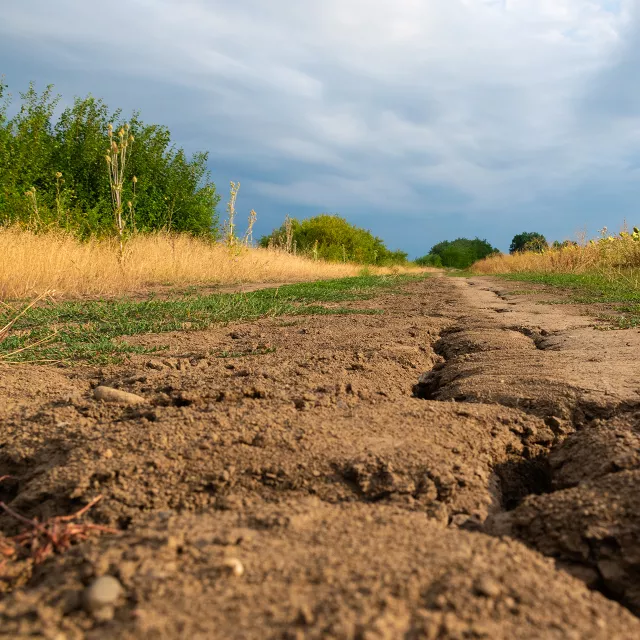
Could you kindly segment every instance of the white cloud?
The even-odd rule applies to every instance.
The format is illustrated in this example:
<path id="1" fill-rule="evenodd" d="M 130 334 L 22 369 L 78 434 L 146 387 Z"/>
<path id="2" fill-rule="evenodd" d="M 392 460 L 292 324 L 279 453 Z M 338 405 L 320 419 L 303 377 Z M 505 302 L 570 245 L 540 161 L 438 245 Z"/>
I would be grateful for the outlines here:
<path id="1" fill-rule="evenodd" d="M 24 0 L 4 8 L 0 35 L 75 52 L 77 66 L 163 80 L 193 90 L 201 104 L 204 147 L 214 147 L 221 135 L 237 144 L 227 152 L 236 159 L 249 150 L 258 164 L 263 157 L 275 158 L 282 176 L 279 182 L 255 182 L 254 191 L 265 196 L 324 206 L 329 192 L 337 207 L 357 202 L 373 207 L 403 206 L 406 211 L 423 212 L 425 188 L 449 188 L 469 199 L 469 211 L 531 202 L 541 193 L 579 184 L 607 171 L 624 172 L 627 157 L 640 149 L 640 119 L 629 116 L 600 120 L 598 129 L 589 127 L 589 87 L 625 57 L 637 19 L 636 0 L 309 0 L 305 2 L 250 0 L 227 1 L 113 0 L 107 13 L 104 4 L 91 2 Z M 99 94 L 99 86 L 85 88 Z"/>

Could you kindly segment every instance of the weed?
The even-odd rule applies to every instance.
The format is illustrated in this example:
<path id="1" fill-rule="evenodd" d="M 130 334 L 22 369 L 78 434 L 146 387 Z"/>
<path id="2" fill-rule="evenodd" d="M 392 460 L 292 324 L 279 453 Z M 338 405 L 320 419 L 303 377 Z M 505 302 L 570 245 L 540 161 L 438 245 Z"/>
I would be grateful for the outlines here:
<path id="1" fill-rule="evenodd" d="M 123 215 L 123 207 L 122 198 L 127 155 L 134 141 L 134 137 L 130 132 L 130 126 L 126 123 L 118 132 L 116 141 L 113 132 L 113 124 L 108 125 L 109 148 L 106 158 L 112 203 L 119 245 L 119 259 L 122 264 L 125 258 L 124 237 L 125 221 Z M 131 215 L 133 215 L 132 203 L 128 205 Z"/>
<path id="2" fill-rule="evenodd" d="M 230 185 L 230 197 L 227 206 L 227 219 L 224 225 L 224 239 L 228 247 L 234 247 L 237 241 L 235 234 L 235 217 L 236 213 L 235 206 L 237 195 L 240 187 L 240 183 L 235 183 L 231 180 Z"/>

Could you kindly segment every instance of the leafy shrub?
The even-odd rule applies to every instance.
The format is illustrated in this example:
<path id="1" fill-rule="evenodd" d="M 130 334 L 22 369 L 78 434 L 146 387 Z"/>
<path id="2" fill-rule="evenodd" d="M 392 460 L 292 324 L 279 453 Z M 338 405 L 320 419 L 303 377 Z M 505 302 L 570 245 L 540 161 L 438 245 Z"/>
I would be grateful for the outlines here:
<path id="1" fill-rule="evenodd" d="M 528 251 L 541 252 L 548 248 L 548 244 L 546 239 L 542 234 L 535 232 L 525 232 L 515 235 L 510 246 L 509 252 L 512 254 L 519 252 Z"/>
<path id="2" fill-rule="evenodd" d="M 373 236 L 370 231 L 354 226 L 338 215 L 321 214 L 317 216 L 300 221 L 294 218 L 288 218 L 282 226 L 260 240 L 260 245 L 264 247 L 274 246 L 330 261 L 356 262 L 362 264 L 388 265 L 406 263 L 407 253 L 400 251 L 389 251 L 380 238 Z"/>
<path id="3" fill-rule="evenodd" d="M 428 266 L 441 268 L 443 266 L 441 257 L 437 254 L 428 254 L 416 259 L 415 262 L 417 265 L 425 267 Z"/>
<path id="4" fill-rule="evenodd" d="M 108 126 L 112 122 L 117 132 L 123 124 L 120 110 L 111 112 L 103 101 L 93 97 L 77 98 L 54 122 L 54 113 L 60 97 L 53 95 L 53 85 L 38 95 L 32 83 L 26 92 L 20 93 L 21 103 L 19 112 L 11 120 L 7 117 L 9 102 L 6 85 L 0 82 L 0 225 L 18 223 L 35 230 L 54 227 L 62 227 L 83 237 L 111 234 L 114 224 L 110 189 L 105 159 L 109 147 Z M 176 148 L 166 127 L 145 124 L 135 111 L 128 123 L 135 142 L 127 161 L 122 202 L 132 202 L 133 220 L 128 221 L 129 229 L 141 231 L 167 230 L 188 232 L 196 235 L 216 236 L 218 223 L 217 206 L 220 198 L 206 168 L 207 153 L 196 153 L 188 160 L 183 149 Z"/>
<path id="5" fill-rule="evenodd" d="M 491 246 L 486 240 L 461 238 L 451 241 L 443 241 L 433 246 L 427 255 L 417 259 L 416 263 L 423 265 L 441 266 L 460 269 L 465 269 L 471 266 L 475 262 L 499 251 Z"/>

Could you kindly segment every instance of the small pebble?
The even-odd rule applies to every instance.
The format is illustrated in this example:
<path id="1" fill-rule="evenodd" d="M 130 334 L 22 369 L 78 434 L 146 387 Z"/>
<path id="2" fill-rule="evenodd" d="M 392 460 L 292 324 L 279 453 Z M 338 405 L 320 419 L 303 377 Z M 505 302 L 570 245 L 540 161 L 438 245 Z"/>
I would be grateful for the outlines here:
<path id="1" fill-rule="evenodd" d="M 100 617 L 104 610 L 112 610 L 123 591 L 122 585 L 115 577 L 107 575 L 98 578 L 85 590 L 84 599 L 86 609 L 91 613 Z"/>
<path id="2" fill-rule="evenodd" d="M 491 578 L 484 576 L 477 580 L 474 586 L 476 593 L 485 597 L 494 598 L 500 595 L 501 591 L 501 587 L 496 581 Z"/>
<path id="3" fill-rule="evenodd" d="M 229 574 L 239 577 L 243 575 L 245 570 L 243 565 L 239 559 L 235 558 L 228 558 L 223 561 L 222 566 Z"/>
<path id="4" fill-rule="evenodd" d="M 142 404 L 146 402 L 144 398 L 136 394 L 131 393 L 105 386 L 99 386 L 94 389 L 93 394 L 95 399 L 106 402 L 131 405 Z"/>

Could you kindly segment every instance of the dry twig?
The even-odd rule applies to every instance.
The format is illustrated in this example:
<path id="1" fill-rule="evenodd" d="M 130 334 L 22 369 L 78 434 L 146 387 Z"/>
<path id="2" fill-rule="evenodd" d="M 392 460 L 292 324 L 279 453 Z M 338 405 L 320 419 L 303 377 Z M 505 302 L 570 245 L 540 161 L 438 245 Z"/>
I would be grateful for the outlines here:
<path id="1" fill-rule="evenodd" d="M 0 539 L 0 553 L 8 558 L 16 555 L 19 549 L 27 550 L 35 564 L 39 564 L 55 553 L 61 553 L 66 551 L 75 543 L 86 540 L 93 534 L 109 533 L 114 534 L 120 533 L 115 529 L 97 524 L 73 522 L 92 508 L 103 496 L 98 496 L 80 510 L 70 515 L 53 517 L 42 523 L 35 519 L 29 519 L 14 511 L 4 503 L 0 501 L 0 509 L 15 519 L 27 525 L 28 529 L 14 536 Z M 0 481 L 5 480 L 9 476 L 2 476 Z M 2 570 L 5 560 L 0 566 Z"/>

